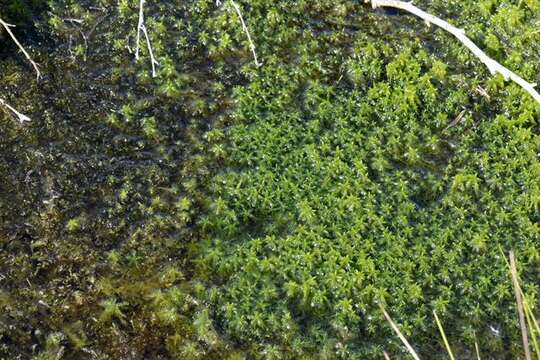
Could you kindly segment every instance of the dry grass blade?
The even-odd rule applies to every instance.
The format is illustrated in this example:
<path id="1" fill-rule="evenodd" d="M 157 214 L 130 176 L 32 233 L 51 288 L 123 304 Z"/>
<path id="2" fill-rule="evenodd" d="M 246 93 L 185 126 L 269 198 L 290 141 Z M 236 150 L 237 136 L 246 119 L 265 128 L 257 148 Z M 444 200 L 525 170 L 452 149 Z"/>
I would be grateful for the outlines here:
<path id="1" fill-rule="evenodd" d="M 538 358 L 540 359 L 540 346 L 537 341 L 536 334 L 540 334 L 540 327 L 537 321 L 524 293 L 523 292 L 519 283 L 519 276 L 517 276 L 518 283 L 517 282 L 517 287 L 522 300 L 523 307 L 526 318 L 530 331 L 532 341 Z M 499 245 L 499 250 L 509 270 L 512 272 L 512 267 L 505 255 L 503 249 Z M 515 274 L 517 275 L 517 269 Z"/>
<path id="2" fill-rule="evenodd" d="M 510 266 L 513 285 L 516 299 L 521 330 L 522 335 L 522 339 L 524 350 L 526 360 L 531 360 L 531 356 L 530 352 L 528 336 L 527 331 L 527 326 L 524 313 L 523 307 L 522 296 L 519 284 L 515 258 L 514 252 L 510 251 L 509 255 L 510 261 Z"/>
<path id="3" fill-rule="evenodd" d="M 448 341 L 441 323 L 435 311 L 433 311 L 434 316 L 438 327 L 442 337 L 447 351 L 451 360 L 453 360 L 455 359 L 452 351 Z"/>
<path id="4" fill-rule="evenodd" d="M 449 129 L 450 128 L 454 127 L 460 123 L 463 119 L 465 114 L 466 114 L 466 109 L 462 110 L 454 120 L 444 129 L 445 131 Z"/>
<path id="5" fill-rule="evenodd" d="M 419 356 L 417 354 L 410 344 L 401 332 L 398 327 L 389 315 L 381 304 L 378 304 L 386 319 L 389 323 L 407 349 L 411 356 L 416 360 L 420 360 Z"/>
<path id="6" fill-rule="evenodd" d="M 383 355 L 385 359 L 386 360 L 391 360 L 390 357 L 386 351 L 383 351 Z"/>
<path id="7" fill-rule="evenodd" d="M 530 306 L 529 306 L 527 298 L 519 286 L 519 291 L 522 299 L 523 307 L 527 322 L 530 332 L 531 339 L 533 343 L 534 348 L 538 358 L 540 359 L 540 346 L 537 339 L 537 334 L 540 334 L 540 327 Z M 519 277 L 518 280 L 519 282 Z"/>
<path id="8" fill-rule="evenodd" d="M 476 352 L 477 360 L 481 360 L 481 357 L 479 347 L 477 341 L 475 341 L 475 348 Z"/>
<path id="9" fill-rule="evenodd" d="M 534 315 L 528 306 L 526 299 L 522 292 L 521 292 L 523 303 L 524 310 L 527 322 L 529 326 L 531 339 L 533 344 L 533 347 L 537 355 L 537 357 L 540 357 L 540 347 L 537 340 L 535 330 L 537 333 L 537 330 L 534 325 L 536 324 L 537 326 L 536 320 L 534 317 Z"/>
<path id="10" fill-rule="evenodd" d="M 527 312 L 531 315 L 532 325 L 530 323 L 530 327 L 534 329 L 536 332 L 536 333 L 540 334 L 540 326 L 533 314 L 532 310 L 528 304 L 522 291 L 521 293 L 524 299 L 524 307 L 527 314 Z M 540 352 L 538 355 L 539 355 L 540 358 Z"/>

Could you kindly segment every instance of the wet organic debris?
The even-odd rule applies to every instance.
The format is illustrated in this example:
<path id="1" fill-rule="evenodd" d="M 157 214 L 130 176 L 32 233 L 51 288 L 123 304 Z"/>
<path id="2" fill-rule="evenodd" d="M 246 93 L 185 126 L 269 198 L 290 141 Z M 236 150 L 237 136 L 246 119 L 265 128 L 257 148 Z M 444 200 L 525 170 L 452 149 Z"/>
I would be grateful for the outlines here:
<path id="1" fill-rule="evenodd" d="M 145 24 L 159 68 L 153 79 L 148 48 L 142 45 L 139 62 L 134 55 L 140 1 L 49 1 L 46 19 L 36 20 L 38 33 L 47 34 L 47 46 L 28 42 L 37 55 L 44 77 L 39 83 L 17 53 L 0 61 L 0 86 L 8 101 L 34 120 L 22 125 L 8 113 L 0 112 L 0 358 L 81 359 L 380 358 L 384 350 L 394 358 L 406 353 L 376 305 L 382 302 L 420 355 L 433 358 L 446 356 L 433 313 L 445 321 L 445 333 L 458 358 L 473 357 L 476 343 L 486 357 L 523 353 L 511 282 L 499 247 L 516 250 L 525 297 L 535 304 L 539 274 L 539 107 L 520 88 L 488 74 L 469 53 L 442 31 L 427 29 L 414 18 L 376 13 L 359 1 L 237 1 L 263 66 L 256 67 L 245 30 L 236 12 L 228 5 L 205 0 L 144 2 Z M 464 4 L 435 1 L 416 4 L 464 28 L 490 55 L 525 78 L 539 80 L 538 1 L 484 1 Z"/>

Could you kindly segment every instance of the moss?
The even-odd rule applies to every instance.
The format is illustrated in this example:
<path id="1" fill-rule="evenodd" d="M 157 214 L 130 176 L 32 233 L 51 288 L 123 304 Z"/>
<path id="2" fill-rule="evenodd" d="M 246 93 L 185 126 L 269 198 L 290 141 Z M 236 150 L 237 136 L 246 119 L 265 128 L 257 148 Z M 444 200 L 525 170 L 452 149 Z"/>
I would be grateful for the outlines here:
<path id="1" fill-rule="evenodd" d="M 82 227 L 80 219 L 74 218 L 76 219 L 71 219 L 67 222 L 66 227 L 67 230 L 71 232 L 74 232 L 78 230 Z"/>
<path id="2" fill-rule="evenodd" d="M 499 91 L 510 88 L 498 77 L 489 80 L 490 103 L 474 94 L 474 83 L 482 82 L 471 68 L 459 65 L 470 55 L 449 39 L 439 37 L 438 51 L 428 52 L 422 47 L 432 39 L 415 26 L 415 30 L 429 39 L 410 39 L 391 42 L 406 32 L 399 28 L 388 31 L 385 22 L 366 24 L 375 35 L 323 32 L 316 35 L 305 32 L 300 44 L 287 49 L 292 62 L 267 56 L 267 64 L 250 84 L 234 93 L 237 104 L 228 133 L 226 168 L 211 184 L 213 200 L 204 224 L 212 241 L 200 243 L 199 272 L 219 286 L 220 295 L 212 302 L 226 333 L 243 343 L 268 345 L 269 356 L 295 357 L 325 348 L 331 358 L 378 358 L 382 349 L 401 354 L 400 341 L 391 341 L 393 334 L 374 303 L 381 300 L 388 303 L 406 335 L 414 339 L 420 352 L 430 356 L 443 350 L 431 334 L 438 333 L 430 311 L 445 314 L 454 343 L 462 344 L 457 351 L 464 354 L 471 352 L 475 337 L 482 347 L 501 350 L 509 343 L 520 343 L 514 315 L 506 310 L 513 302 L 508 275 L 498 247 L 518 249 L 526 263 L 537 263 L 526 255 L 538 245 L 538 232 L 530 228 L 538 217 L 520 194 L 537 188 L 530 175 L 536 164 L 537 134 L 533 127 L 540 110 L 527 95 Z M 492 19 L 501 33 L 538 17 L 533 12 L 514 9 L 504 23 L 502 11 Z M 447 125 L 464 109 L 475 109 L 457 127 Z M 519 125 L 502 114 L 510 111 L 516 119 L 528 114 L 529 119 Z M 496 323 L 504 339 L 484 330 Z M 533 266 L 528 268 L 531 284 L 539 277 Z M 450 5 L 433 3 L 432 7 L 452 12 Z M 523 139 L 519 148 L 506 142 L 519 137 Z M 487 40 L 491 49 L 501 51 L 507 45 L 494 48 L 493 36 Z M 355 44 L 351 56 L 348 47 L 335 44 Z M 303 339 L 302 345 L 293 347 L 293 339 Z M 478 21 L 479 32 L 485 32 L 484 22 Z M 286 10 L 291 14 L 299 10 L 292 6 Z M 262 351 L 260 347 L 252 347 L 253 354 Z M 517 67 L 521 60 L 508 60 Z M 281 320 L 288 316 L 294 325 Z M 440 54 L 442 48 L 449 49 L 447 54 Z M 279 42 L 272 51 L 279 53 Z M 518 347 L 507 348 L 513 354 Z M 498 292 L 497 302 L 491 294 Z"/>
<path id="3" fill-rule="evenodd" d="M 32 117 L 32 123 L 22 126 L 1 111 L 0 170 L 0 357 L 19 359 L 35 357 L 77 359 L 82 357 L 212 359 L 269 358 L 379 358 L 383 350 L 398 358 L 405 353 L 374 302 L 382 301 L 423 356 L 436 358 L 445 355 L 431 313 L 437 311 L 458 357 L 467 357 L 477 340 L 486 356 L 512 356 L 521 351 L 510 280 L 498 247 L 517 251 L 526 296 L 536 300 L 538 269 L 538 106 L 518 87 L 488 73 L 455 39 L 439 30 L 428 29 L 414 17 L 374 12 L 360 1 L 239 1 L 264 67 L 256 67 L 237 15 L 227 2 L 220 7 L 207 0 L 146 2 L 147 27 L 160 64 L 157 77 L 152 79 L 146 46 L 137 62 L 127 48 L 133 49 L 138 13 L 138 2 L 105 0 L 97 4 L 67 0 L 51 0 L 48 19 L 34 18 L 37 29 L 47 40 L 36 47 L 44 78 L 38 85 L 25 63 L 12 57 L 0 61 L 0 77 L 8 102 Z M 531 81 L 538 81 L 538 38 L 530 29 L 539 20 L 536 2 L 485 1 L 478 6 L 437 1 L 416 4 L 461 26 L 492 55 Z M 61 20 L 68 18 L 83 19 L 82 24 Z M 461 122 L 450 124 L 465 109 Z"/>

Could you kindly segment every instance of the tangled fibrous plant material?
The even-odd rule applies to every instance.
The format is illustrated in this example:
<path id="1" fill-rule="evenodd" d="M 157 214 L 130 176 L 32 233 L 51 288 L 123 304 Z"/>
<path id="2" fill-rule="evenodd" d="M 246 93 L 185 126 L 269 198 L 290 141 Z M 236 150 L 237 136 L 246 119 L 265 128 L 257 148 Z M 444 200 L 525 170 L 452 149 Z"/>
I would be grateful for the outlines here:
<path id="1" fill-rule="evenodd" d="M 140 57 L 140 50 L 141 32 L 144 34 L 146 41 L 147 46 L 151 61 L 152 73 L 152 77 L 157 77 L 156 66 L 159 64 L 155 58 L 154 55 L 147 29 L 145 24 L 144 9 L 145 0 L 140 0 L 139 7 L 139 19 L 137 29 L 136 48 L 135 53 L 135 57 L 138 61 Z"/>
<path id="2" fill-rule="evenodd" d="M 491 58 L 486 54 L 466 36 L 465 31 L 456 27 L 441 19 L 424 11 L 413 5 L 414 3 L 395 0 L 371 0 L 371 4 L 373 8 L 384 7 L 389 7 L 399 9 L 410 13 L 422 19 L 428 24 L 434 24 L 439 27 L 452 34 L 476 56 L 480 61 L 486 65 L 491 74 L 499 73 L 503 76 L 505 80 L 511 80 L 520 86 L 536 100 L 540 105 L 540 95 L 535 89 L 536 84 L 530 83 L 522 78 L 518 75 Z"/>

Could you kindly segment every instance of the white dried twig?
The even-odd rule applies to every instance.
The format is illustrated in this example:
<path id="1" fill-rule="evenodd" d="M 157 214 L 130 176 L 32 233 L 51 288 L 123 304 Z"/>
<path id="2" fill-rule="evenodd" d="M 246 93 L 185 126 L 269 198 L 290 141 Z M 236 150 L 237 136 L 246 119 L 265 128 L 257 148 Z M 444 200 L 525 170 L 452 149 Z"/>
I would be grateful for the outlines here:
<path id="1" fill-rule="evenodd" d="M 0 18 L 0 23 L 4 28 L 7 32 L 11 38 L 23 53 L 27 59 L 31 64 L 35 70 L 37 77 L 38 81 L 41 76 L 41 74 L 38 66 L 36 62 L 32 60 L 32 59 L 29 54 L 15 36 L 11 30 L 11 27 L 15 27 L 16 26 L 8 23 L 7 23 L 1 19 Z"/>
<path id="2" fill-rule="evenodd" d="M 231 3 L 235 9 L 240 19 L 243 29 L 246 34 L 254 59 L 255 65 L 258 67 L 262 66 L 262 63 L 259 62 L 258 59 L 256 52 L 255 46 L 252 40 L 251 36 L 243 18 L 241 11 L 239 7 L 234 0 L 230 0 Z M 216 0 L 216 4 L 220 4 L 220 0 Z"/>
<path id="3" fill-rule="evenodd" d="M 412 2 L 407 2 L 395 0 L 371 0 L 372 8 L 383 7 L 390 7 L 403 10 L 413 14 L 422 19 L 428 24 L 432 23 L 452 34 L 464 45 L 483 63 L 487 66 L 492 75 L 498 73 L 503 76 L 505 80 L 511 80 L 520 86 L 534 98 L 540 104 L 540 94 L 534 89 L 537 84 L 529 83 L 518 75 L 491 58 L 486 54 L 467 37 L 464 30 L 456 27 L 443 20 L 420 9 L 412 4 Z"/>
<path id="4" fill-rule="evenodd" d="M 9 110 L 14 114 L 16 115 L 18 119 L 21 124 L 28 121 L 28 122 L 32 120 L 27 116 L 19 112 L 11 106 L 3 99 L 0 98 L 0 104 Z"/>
<path id="5" fill-rule="evenodd" d="M 159 65 L 154 56 L 153 51 L 150 40 L 145 23 L 144 12 L 144 6 L 145 0 L 140 0 L 139 9 L 139 18 L 137 30 L 136 46 L 135 55 L 136 60 L 139 60 L 140 41 L 141 33 L 142 32 L 146 39 L 147 46 L 151 60 L 152 72 L 152 76 L 155 77 L 157 76 L 156 69 L 156 65 Z"/>

